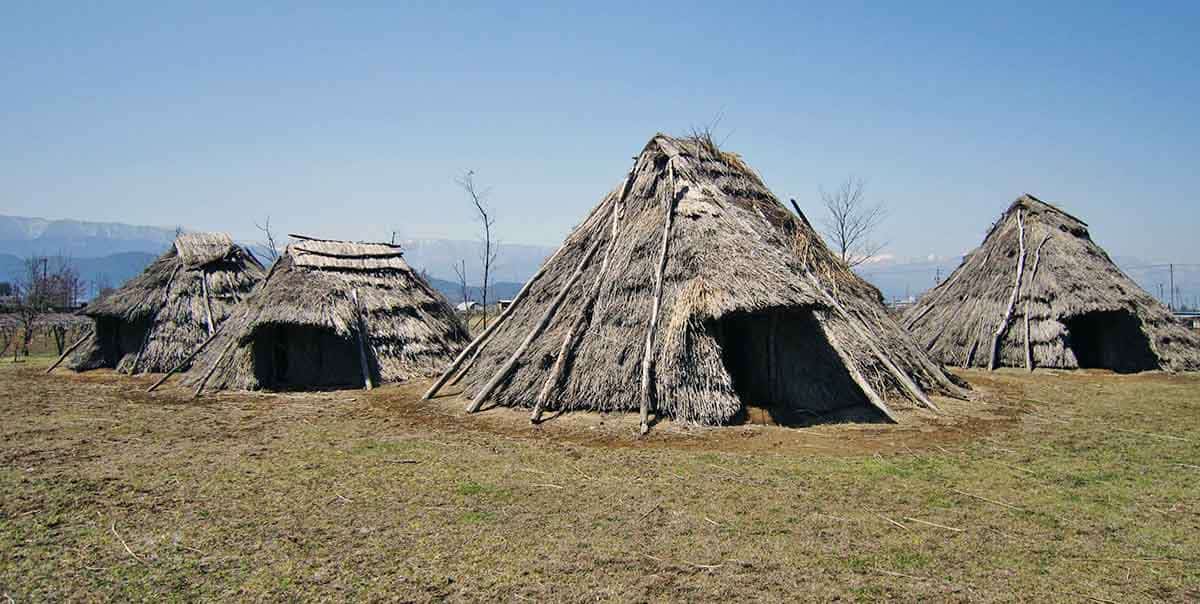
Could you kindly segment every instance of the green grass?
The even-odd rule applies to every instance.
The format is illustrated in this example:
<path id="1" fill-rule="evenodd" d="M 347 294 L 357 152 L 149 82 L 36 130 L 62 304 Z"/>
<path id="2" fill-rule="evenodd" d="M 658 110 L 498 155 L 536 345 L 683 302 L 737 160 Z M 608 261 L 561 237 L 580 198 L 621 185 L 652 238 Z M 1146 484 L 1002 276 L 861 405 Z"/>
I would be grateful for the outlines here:
<path id="1" fill-rule="evenodd" d="M 39 375 L 49 360 L 0 366 L 0 603 L 14 601 L 377 600 L 691 601 L 734 600 L 883 601 L 1195 601 L 1200 577 L 1200 377 L 967 372 L 966 377 L 986 392 L 1005 393 L 996 422 L 954 416 L 921 428 L 816 427 L 792 442 L 780 428 L 707 430 L 678 437 L 596 439 L 584 428 L 504 429 L 495 412 L 466 418 L 414 400 L 419 387 L 304 395 L 225 395 L 192 401 L 182 389 L 146 396 L 148 380 L 100 373 Z M 819 447 L 828 442 L 840 447 L 834 455 Z"/>

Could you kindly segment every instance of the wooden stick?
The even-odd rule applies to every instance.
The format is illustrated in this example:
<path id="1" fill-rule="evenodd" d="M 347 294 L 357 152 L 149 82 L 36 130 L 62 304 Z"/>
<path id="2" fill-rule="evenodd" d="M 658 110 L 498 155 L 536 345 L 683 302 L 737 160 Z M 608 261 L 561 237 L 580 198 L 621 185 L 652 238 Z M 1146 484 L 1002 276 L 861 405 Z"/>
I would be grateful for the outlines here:
<path id="1" fill-rule="evenodd" d="M 94 327 L 85 334 L 85 335 L 65 350 L 62 354 L 45 372 L 45 374 L 49 374 L 54 369 L 65 360 L 65 358 L 86 340 L 93 336 L 94 332 Z"/>
<path id="2" fill-rule="evenodd" d="M 205 374 L 194 392 L 193 398 L 198 398 L 201 394 L 205 385 L 222 361 L 231 348 L 237 343 L 237 337 L 231 337 L 230 341 L 222 351 L 213 364 Z"/>
<path id="3" fill-rule="evenodd" d="M 651 315 L 646 334 L 644 352 L 641 365 L 641 385 L 640 430 L 643 435 L 649 431 L 648 416 L 652 393 L 651 382 L 655 337 L 659 318 L 663 287 L 663 278 L 668 257 L 669 243 L 674 220 L 675 208 L 678 198 L 678 193 L 675 180 L 674 157 L 667 167 L 672 190 L 666 213 L 656 275 Z"/>
<path id="4" fill-rule="evenodd" d="M 997 366 L 1001 339 L 1007 331 L 1016 302 L 1018 298 L 1022 282 L 1026 256 L 1025 231 L 1022 210 L 1018 209 L 1017 215 L 1019 230 L 1019 253 L 1014 284 L 1006 310 L 993 337 L 991 347 L 991 353 L 988 365 L 989 371 L 994 371 Z"/>
<path id="5" fill-rule="evenodd" d="M 616 203 L 612 216 L 610 240 L 605 252 L 597 278 L 587 299 L 565 337 L 554 365 L 542 388 L 530 417 L 531 423 L 539 423 L 546 403 L 552 390 L 560 381 L 565 370 L 566 360 L 574 348 L 577 336 L 583 324 L 593 316 L 593 312 L 607 273 L 613 249 L 616 245 L 619 225 L 623 212 L 623 203 L 632 185 L 635 170 L 631 169 L 622 188 L 622 192 Z"/>
<path id="6" fill-rule="evenodd" d="M 913 522 L 947 530 L 955 532 L 964 532 L 964 529 L 955 528 L 911 517 L 906 517 L 903 519 Z"/>
<path id="7" fill-rule="evenodd" d="M 1049 239 L 1049 234 L 1046 234 L 1036 248 L 1035 254 L 1035 258 L 1029 279 L 1029 284 L 1028 291 L 1025 297 L 1024 327 L 1026 368 L 1031 373 L 1034 369 L 1034 363 L 1030 332 L 1030 319 L 1032 295 L 1032 289 L 1039 267 L 1042 248 Z"/>
<path id="8" fill-rule="evenodd" d="M 586 266 L 594 256 L 599 246 L 603 242 L 603 237 L 599 237 L 589 248 L 568 281 L 545 312 L 539 322 L 527 335 L 520 345 L 470 403 L 467 408 L 468 412 L 473 413 L 477 411 L 487 399 L 514 368 L 520 357 L 532 343 L 547 327 L 565 298 L 581 277 Z"/>
<path id="9" fill-rule="evenodd" d="M 528 280 L 511 303 L 492 323 L 483 333 L 472 341 L 456 358 L 453 362 L 423 396 L 425 400 L 431 399 L 454 375 L 458 369 L 462 368 L 459 378 L 472 366 L 491 337 L 515 310 L 528 293 L 532 287 L 567 246 L 565 241 L 549 259 L 545 261 L 535 274 Z"/>
<path id="10" fill-rule="evenodd" d="M 357 293 L 357 289 L 351 289 L 351 298 L 355 307 L 356 321 L 358 325 L 356 332 L 356 338 L 358 346 L 360 365 L 364 381 L 365 390 L 372 390 L 374 386 L 370 372 L 364 341 L 366 327 L 365 322 L 362 316 Z"/>
<path id="11" fill-rule="evenodd" d="M 174 374 L 179 371 L 194 359 L 216 336 L 218 332 L 214 332 L 182 361 L 164 375 L 149 388 L 147 392 L 152 392 L 164 383 Z"/>
<path id="12" fill-rule="evenodd" d="M 203 292 L 207 323 L 207 328 L 209 335 L 213 334 L 215 332 L 215 328 L 210 301 L 207 280 L 207 273 L 203 271 L 201 273 L 202 293 Z"/>
<path id="13" fill-rule="evenodd" d="M 953 488 L 952 491 L 958 494 L 973 498 L 990 503 L 1015 510 L 1025 512 L 1029 511 L 1022 508 L 1003 502 L 968 493 Z"/>

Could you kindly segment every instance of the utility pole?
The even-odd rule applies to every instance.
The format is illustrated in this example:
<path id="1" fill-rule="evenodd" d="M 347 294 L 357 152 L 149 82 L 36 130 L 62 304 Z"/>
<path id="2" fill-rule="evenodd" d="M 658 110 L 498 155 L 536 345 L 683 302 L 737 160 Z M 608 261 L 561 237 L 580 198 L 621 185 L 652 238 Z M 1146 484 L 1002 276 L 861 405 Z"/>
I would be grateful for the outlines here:
<path id="1" fill-rule="evenodd" d="M 935 285 L 940 284 L 941 279 L 940 278 L 940 271 L 941 273 L 940 266 L 936 268 L 935 283 Z"/>
<path id="2" fill-rule="evenodd" d="M 1173 263 L 1169 264 L 1170 280 L 1170 301 L 1169 308 L 1174 311 L 1175 308 L 1175 290 L 1174 271 L 1174 267 Z"/>

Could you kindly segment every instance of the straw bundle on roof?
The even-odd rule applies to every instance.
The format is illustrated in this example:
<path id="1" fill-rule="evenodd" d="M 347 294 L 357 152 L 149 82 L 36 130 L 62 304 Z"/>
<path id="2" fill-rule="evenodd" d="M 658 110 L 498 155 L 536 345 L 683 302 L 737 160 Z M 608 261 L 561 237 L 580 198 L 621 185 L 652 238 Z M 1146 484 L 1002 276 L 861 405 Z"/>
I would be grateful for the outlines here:
<path id="1" fill-rule="evenodd" d="M 263 282 L 226 327 L 200 355 L 184 382 L 209 389 L 309 388 L 399 381 L 430 374 L 454 357 L 470 337 L 445 299 L 404 261 L 401 248 L 386 244 L 320 240 L 292 235 L 294 240 Z"/>
<path id="2" fill-rule="evenodd" d="M 1155 369 L 1200 370 L 1200 339 L 1175 320 L 1166 308 L 1126 276 L 1091 238 L 1085 222 L 1028 194 L 1017 199 L 991 228 L 980 247 L 968 254 L 959 267 L 947 280 L 923 296 L 918 303 L 906 311 L 903 321 L 934 358 L 948 364 L 982 367 L 994 366 L 1075 368 L 1096 367 L 1125 372 Z"/>
<path id="3" fill-rule="evenodd" d="M 430 392 L 431 396 L 448 380 L 460 380 L 475 410 L 484 402 L 547 409 L 654 412 L 690 422 L 719 425 L 743 419 L 749 406 L 767 407 L 779 422 L 802 414 L 835 415 L 847 409 L 873 408 L 890 417 L 890 407 L 929 403 L 925 391 L 954 392 L 959 387 L 920 351 L 883 308 L 879 292 L 838 263 L 806 221 L 785 209 L 750 168 L 735 155 L 720 151 L 706 137 L 679 138 L 657 135 L 644 148 L 624 182 L 604 197 L 535 276 L 492 329 L 473 342 Z"/>
<path id="4" fill-rule="evenodd" d="M 111 366 L 124 373 L 165 372 L 177 367 L 229 316 L 232 308 L 243 299 L 263 276 L 263 267 L 249 251 L 237 245 L 225 234 L 187 233 L 178 236 L 172 247 L 137 276 L 112 293 L 90 304 L 80 312 L 96 321 L 94 337 L 71 358 L 70 367 L 77 370 Z"/>

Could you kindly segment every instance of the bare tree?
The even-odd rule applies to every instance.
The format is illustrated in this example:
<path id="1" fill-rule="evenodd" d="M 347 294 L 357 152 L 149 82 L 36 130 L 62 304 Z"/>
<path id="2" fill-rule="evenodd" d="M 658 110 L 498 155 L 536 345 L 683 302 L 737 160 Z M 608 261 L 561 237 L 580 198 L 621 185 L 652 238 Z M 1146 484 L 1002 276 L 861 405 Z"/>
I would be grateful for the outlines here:
<path id="1" fill-rule="evenodd" d="M 25 357 L 29 357 L 29 347 L 34 335 L 39 319 L 48 309 L 49 294 L 47 286 L 49 282 L 47 273 L 48 259 L 40 256 L 31 256 L 24 261 L 16 288 L 18 292 L 17 317 L 22 336 L 19 348 Z M 14 348 L 14 361 L 18 350 Z"/>
<path id="2" fill-rule="evenodd" d="M 461 301 L 465 304 L 469 302 L 469 287 L 468 283 L 466 263 L 465 259 L 461 259 L 459 263 L 454 265 L 454 269 L 460 286 L 460 295 Z"/>
<path id="3" fill-rule="evenodd" d="M 107 273 L 101 273 L 96 275 L 95 279 L 92 281 L 93 299 L 98 299 L 108 295 L 109 294 L 114 291 L 111 279 Z"/>
<path id="4" fill-rule="evenodd" d="M 256 228 L 262 232 L 266 240 L 259 243 L 263 247 L 267 250 L 267 256 L 272 264 L 277 260 L 279 255 L 272 229 L 270 216 L 268 215 L 262 225 L 255 221 Z"/>
<path id="5" fill-rule="evenodd" d="M 497 247 L 492 230 L 495 224 L 495 219 L 486 201 L 490 193 L 490 188 L 479 189 L 474 180 L 474 171 L 469 170 L 462 176 L 454 180 L 468 194 L 481 226 L 481 236 L 483 247 L 481 253 L 481 261 L 483 273 L 483 279 L 481 285 L 481 302 L 483 313 L 482 328 L 486 329 L 488 321 L 488 296 L 490 288 L 491 270 L 497 258 Z"/>
<path id="6" fill-rule="evenodd" d="M 0 356 L 6 353 L 15 336 L 16 326 L 15 324 L 0 317 Z"/>
<path id="7" fill-rule="evenodd" d="M 824 233 L 843 262 L 851 268 L 875 258 L 886 244 L 873 242 L 873 235 L 886 217 L 887 213 L 884 203 L 870 203 L 865 192 L 865 181 L 851 176 L 832 192 L 820 190 L 821 198 L 828 214 L 823 221 Z"/>

